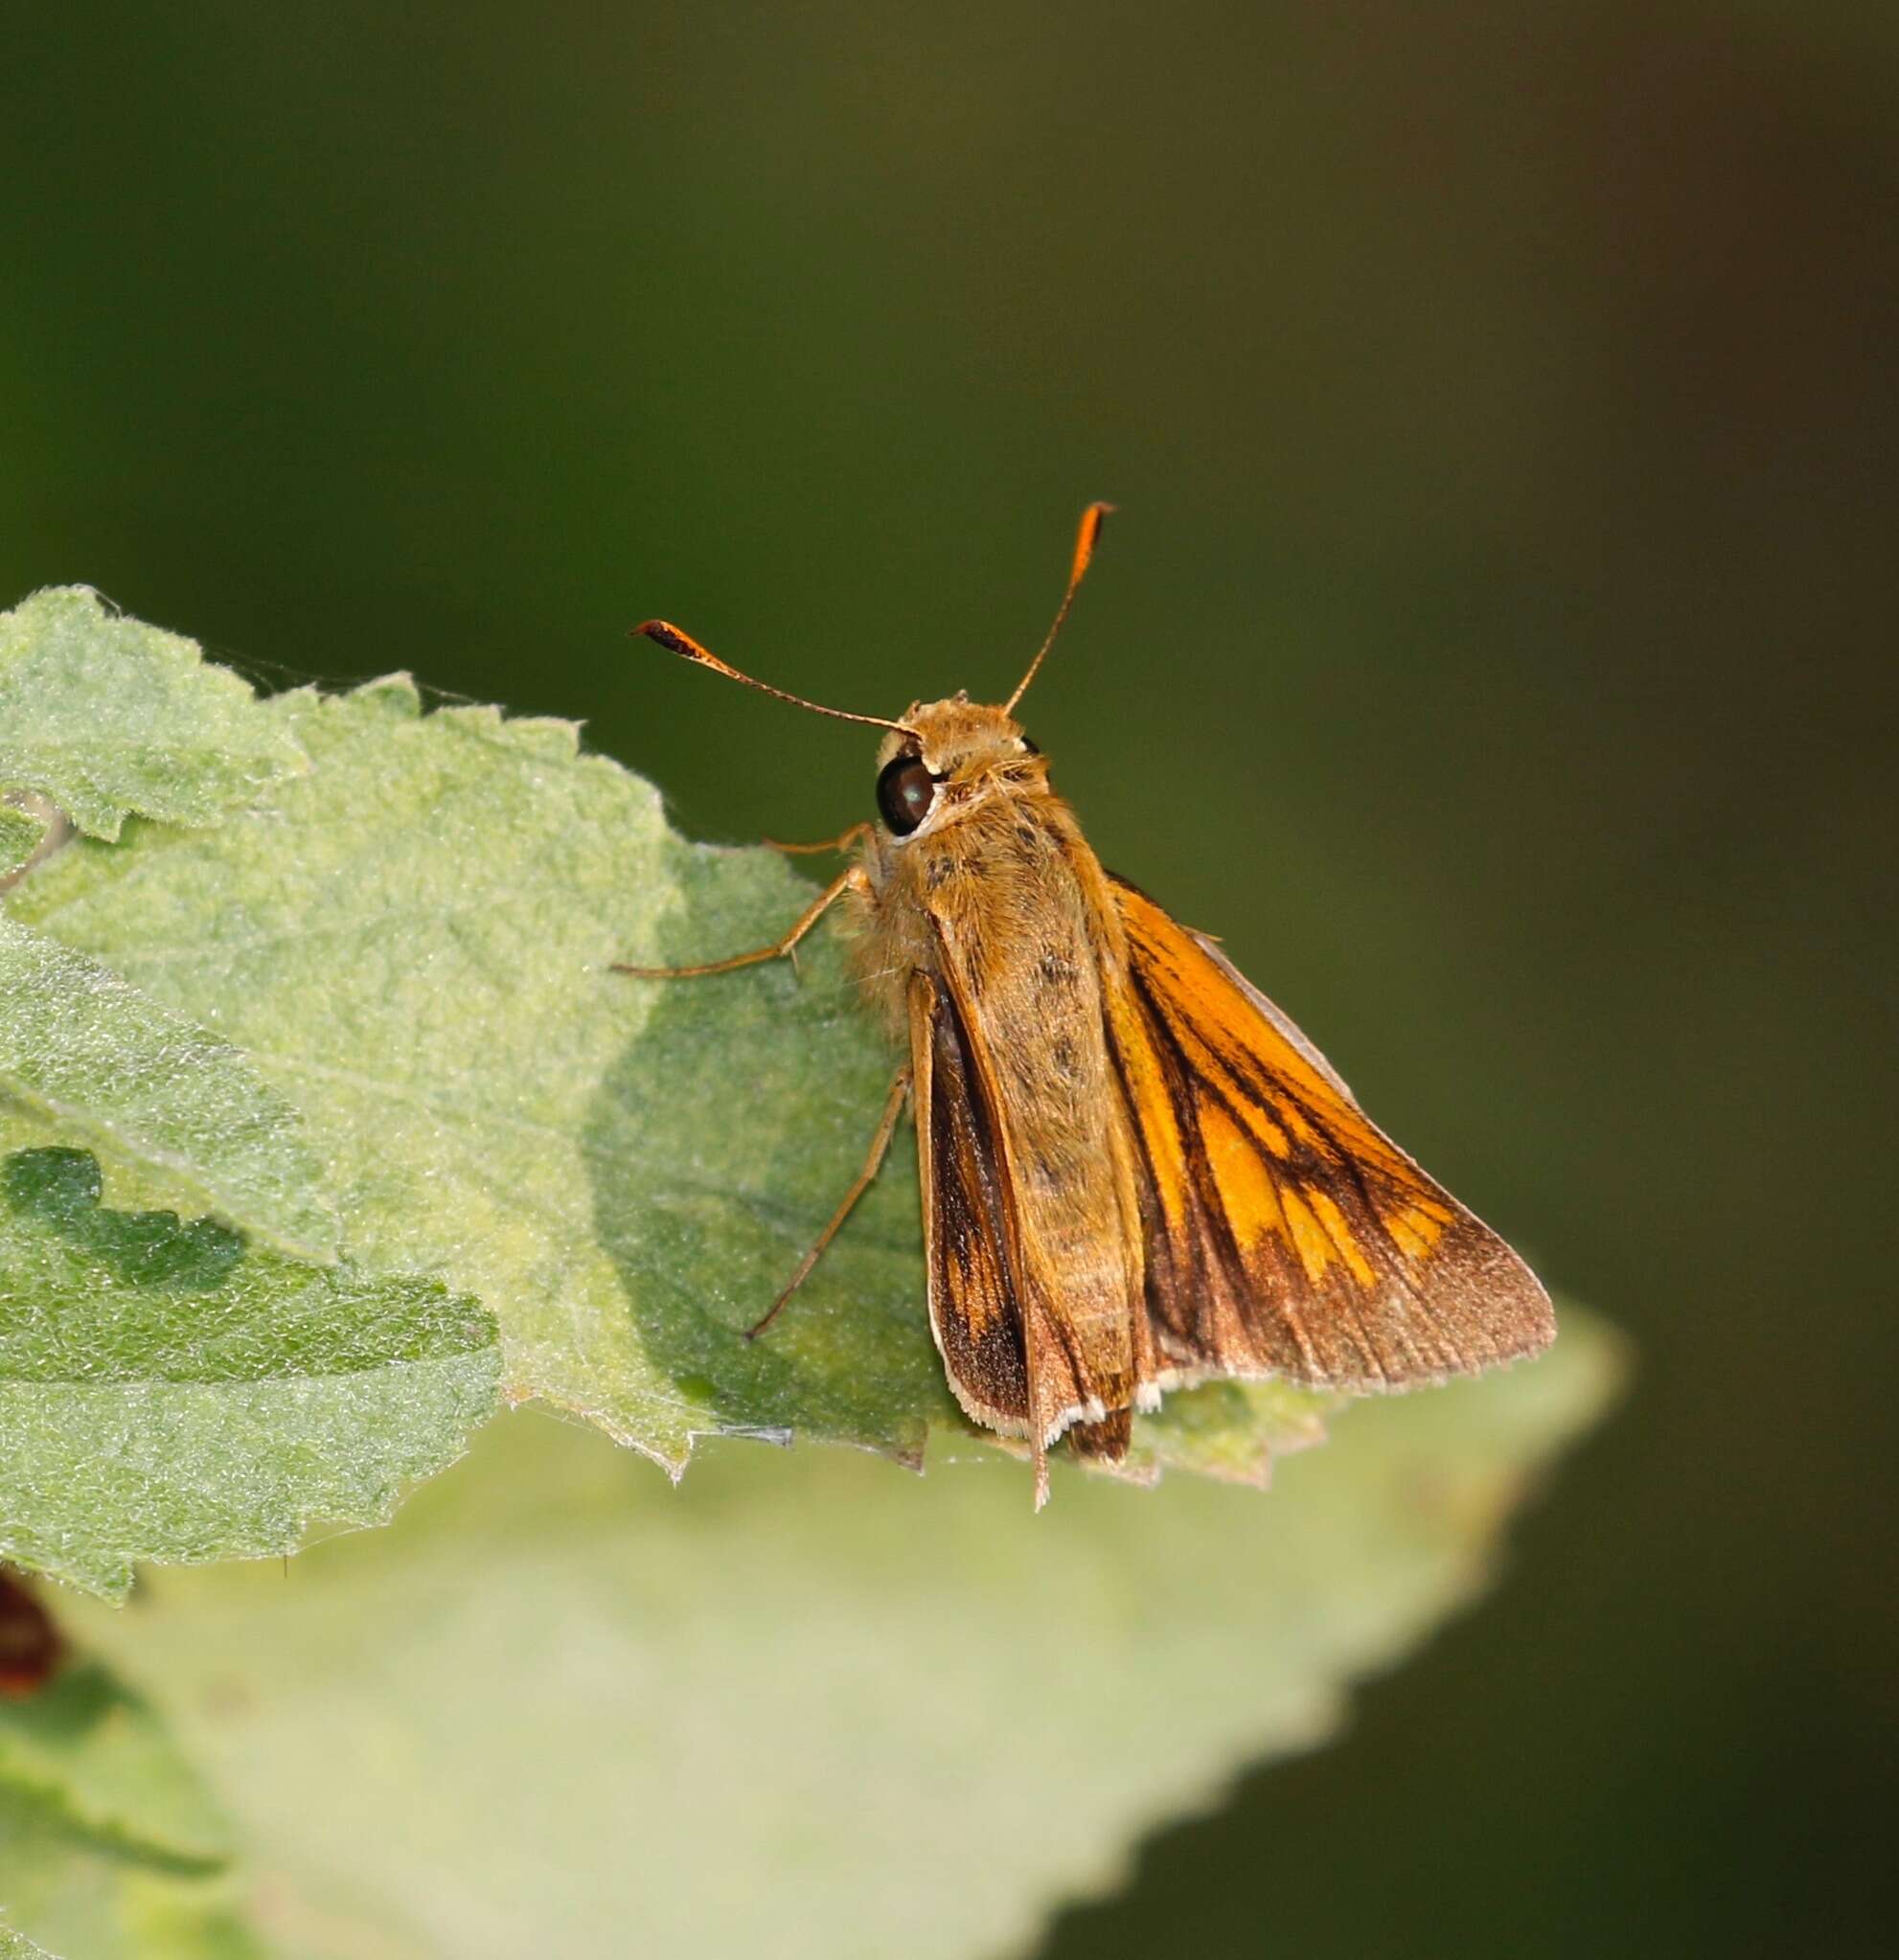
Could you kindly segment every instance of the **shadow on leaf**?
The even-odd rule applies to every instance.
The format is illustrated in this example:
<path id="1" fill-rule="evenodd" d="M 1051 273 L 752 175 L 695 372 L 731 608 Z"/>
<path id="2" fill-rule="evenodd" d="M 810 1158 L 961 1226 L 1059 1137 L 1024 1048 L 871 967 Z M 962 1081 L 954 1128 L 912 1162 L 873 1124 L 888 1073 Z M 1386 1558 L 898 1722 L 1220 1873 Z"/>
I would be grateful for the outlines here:
<path id="1" fill-rule="evenodd" d="M 692 982 L 630 981 L 656 991 L 640 1036 L 607 1073 L 586 1131 L 597 1229 L 624 1283 L 634 1329 L 650 1358 L 706 1412 L 707 1428 L 844 1441 L 917 1460 L 930 1421 L 957 1420 L 927 1326 L 913 1138 L 905 1126 L 879 1180 L 805 1285 L 761 1339 L 744 1339 L 813 1242 L 862 1160 L 895 1062 L 862 1012 L 837 945 L 819 940 L 805 950 L 797 972 L 786 963 Z M 684 957 L 702 947 L 667 948 L 660 957 Z"/>
<path id="2" fill-rule="evenodd" d="M 206 1291 L 224 1284 L 244 1254 L 241 1236 L 205 1218 L 184 1223 L 172 1212 L 121 1213 L 102 1207 L 103 1178 L 97 1160 L 88 1152 L 62 1147 L 21 1151 L 0 1164 L 0 1197 L 12 1212 L 48 1229 L 124 1283 L 141 1288 Z"/>

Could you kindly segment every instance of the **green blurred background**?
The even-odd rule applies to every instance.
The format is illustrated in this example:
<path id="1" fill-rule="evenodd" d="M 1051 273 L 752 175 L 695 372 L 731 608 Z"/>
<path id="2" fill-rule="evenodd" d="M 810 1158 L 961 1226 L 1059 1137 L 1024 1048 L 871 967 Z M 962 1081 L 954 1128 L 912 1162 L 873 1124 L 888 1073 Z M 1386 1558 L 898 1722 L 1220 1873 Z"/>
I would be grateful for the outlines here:
<path id="1" fill-rule="evenodd" d="M 1011 685 L 1047 620 L 1084 500 L 1123 507 L 1029 719 L 1106 859 L 1209 930 L 1314 1033 L 1402 1141 L 1639 1345 L 1633 1395 L 1521 1531 L 1501 1595 L 1362 1699 L 1349 1736 L 1145 1846 L 1124 1894 L 1056 1925 L 1048 1960 L 1184 1950 L 1316 1955 L 1871 1952 L 1894 1745 L 1889 1158 L 1883 1083 L 1894 1033 L 1881 903 L 1889 877 L 1899 287 L 1899 31 L 1882 9 L 1841 5 L 1103 6 L 251 7 L 68 8 L 11 18 L 1 82 L 0 599 L 78 579 L 271 681 L 409 668 L 439 688 L 588 719 L 593 741 L 662 784 L 695 834 L 822 834 L 868 811 L 869 742 L 628 646 L 630 622 L 662 611 L 764 677 L 859 710 Z"/>

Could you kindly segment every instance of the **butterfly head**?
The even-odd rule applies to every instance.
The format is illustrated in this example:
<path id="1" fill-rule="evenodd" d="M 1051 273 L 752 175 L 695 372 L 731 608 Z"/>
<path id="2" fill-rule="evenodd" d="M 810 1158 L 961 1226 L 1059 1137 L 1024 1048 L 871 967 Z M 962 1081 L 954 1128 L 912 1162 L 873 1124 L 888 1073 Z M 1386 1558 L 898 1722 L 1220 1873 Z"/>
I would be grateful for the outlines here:
<path id="1" fill-rule="evenodd" d="M 972 702 L 961 694 L 939 702 L 912 704 L 879 748 L 876 798 L 881 817 L 893 837 L 902 839 L 927 826 L 934 828 L 990 795 L 1017 793 L 1045 782 L 1046 763 L 1005 708 Z"/>

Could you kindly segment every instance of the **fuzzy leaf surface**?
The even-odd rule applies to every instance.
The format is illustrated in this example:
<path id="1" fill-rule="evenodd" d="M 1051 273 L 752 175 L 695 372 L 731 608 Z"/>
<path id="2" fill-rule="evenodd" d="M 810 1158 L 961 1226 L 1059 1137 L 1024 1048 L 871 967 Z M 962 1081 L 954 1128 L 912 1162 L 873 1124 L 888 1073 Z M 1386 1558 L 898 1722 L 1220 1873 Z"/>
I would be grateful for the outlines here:
<path id="1" fill-rule="evenodd" d="M 203 660 L 195 642 L 114 613 L 87 587 L 41 590 L 0 617 L 0 789 L 38 791 L 62 809 L 87 835 L 114 839 L 128 812 L 183 825 L 205 825 L 305 767 L 304 761 L 285 728 L 256 714 L 253 691 L 238 674 Z"/>
<path id="2" fill-rule="evenodd" d="M 451 1462 L 494 1405 L 499 1360 L 494 1324 L 477 1304 L 434 1281 L 373 1275 L 350 1264 L 311 1266 L 265 1250 L 206 1219 L 182 1221 L 172 1212 L 128 1212 L 102 1203 L 102 1173 L 87 1152 L 52 1147 L 0 1157 L 0 1557 L 113 1596 L 127 1588 L 134 1559 L 194 1562 L 292 1552 L 311 1522 L 374 1523 L 387 1518 L 405 1484 Z"/>
<path id="3" fill-rule="evenodd" d="M 238 1048 L 129 985 L 101 962 L 0 915 L 0 1094 L 39 1117 L 49 1132 L 167 1174 L 184 1197 L 289 1252 L 319 1259 L 335 1255 L 338 1220 L 318 1189 L 322 1167 L 307 1143 L 303 1118 Z"/>
<path id="4" fill-rule="evenodd" d="M 0 878 L 4 878 L 23 866 L 43 839 L 46 826 L 44 818 L 33 809 L 0 799 Z"/>

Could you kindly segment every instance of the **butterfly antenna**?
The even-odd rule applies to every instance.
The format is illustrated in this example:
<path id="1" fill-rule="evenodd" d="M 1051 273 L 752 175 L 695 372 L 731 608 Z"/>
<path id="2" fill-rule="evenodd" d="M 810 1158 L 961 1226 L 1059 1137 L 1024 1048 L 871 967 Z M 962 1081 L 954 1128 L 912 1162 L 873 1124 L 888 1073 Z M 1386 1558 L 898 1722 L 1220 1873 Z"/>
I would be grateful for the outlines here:
<path id="1" fill-rule="evenodd" d="M 1030 684 L 1053 645 L 1067 617 L 1084 576 L 1087 571 L 1106 516 L 1114 511 L 1115 506 L 1106 502 L 1093 502 L 1086 509 L 1081 521 L 1068 582 L 1063 599 L 1042 644 L 1018 686 L 1004 706 L 1004 714 L 1011 714 Z"/>
<path id="2" fill-rule="evenodd" d="M 906 735 L 915 735 L 906 725 L 881 718 L 852 713 L 828 707 L 755 679 L 721 660 L 694 639 L 667 622 L 655 619 L 645 622 L 632 629 L 634 636 L 644 636 L 686 660 L 782 700 L 818 714 L 849 721 L 888 728 Z"/>

